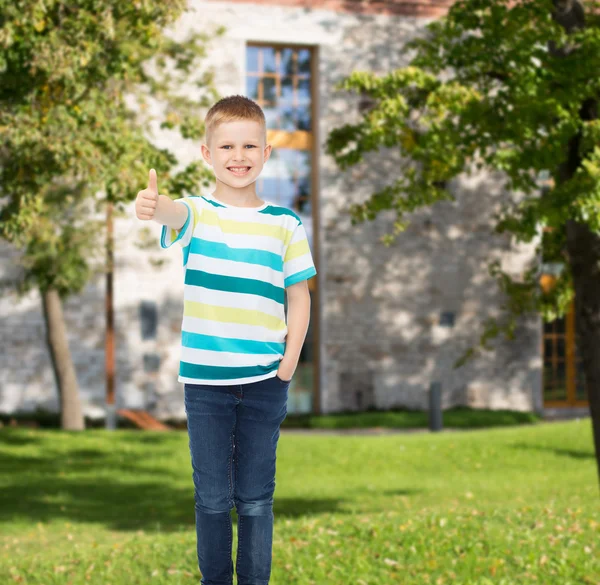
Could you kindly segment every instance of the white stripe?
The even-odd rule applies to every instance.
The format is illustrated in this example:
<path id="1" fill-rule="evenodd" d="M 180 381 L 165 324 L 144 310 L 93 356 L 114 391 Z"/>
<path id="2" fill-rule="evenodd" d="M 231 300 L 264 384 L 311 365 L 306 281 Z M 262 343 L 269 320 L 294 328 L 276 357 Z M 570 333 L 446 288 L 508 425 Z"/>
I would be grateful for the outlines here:
<path id="1" fill-rule="evenodd" d="M 189 253 L 187 268 L 190 269 L 204 271 L 213 274 L 243 278 L 248 278 L 273 284 L 277 286 L 283 287 L 283 273 L 266 266 L 210 257 L 194 253 Z"/>
<path id="2" fill-rule="evenodd" d="M 276 375 L 276 370 L 267 374 L 259 376 L 234 379 L 225 379 L 203 380 L 185 377 L 180 375 L 178 377 L 178 381 L 182 383 L 201 385 L 212 385 L 223 386 L 253 383 L 271 378 Z"/>
<path id="3" fill-rule="evenodd" d="M 186 284 L 185 287 L 184 298 L 191 301 L 235 309 L 257 310 L 282 320 L 285 320 L 284 305 L 262 296 L 210 289 L 198 286 Z"/>
<path id="4" fill-rule="evenodd" d="M 290 241 L 290 244 L 293 244 L 304 239 L 307 239 L 306 230 L 305 232 L 303 224 L 297 224 L 297 226 L 294 232 Z"/>
<path id="5" fill-rule="evenodd" d="M 223 232 L 219 226 L 205 224 L 200 221 L 197 225 L 194 233 L 194 237 L 198 237 L 211 242 L 225 243 L 233 248 L 242 249 L 253 249 L 271 252 L 280 256 L 283 254 L 284 242 L 280 239 L 269 235 L 247 234 L 238 234 Z"/>
<path id="6" fill-rule="evenodd" d="M 284 355 L 280 354 L 251 354 L 224 352 L 215 351 L 191 348 L 182 346 L 181 351 L 181 360 L 193 364 L 209 364 L 213 366 L 237 367 L 250 366 L 266 366 L 271 364 Z"/>
<path id="7" fill-rule="evenodd" d="M 266 225 L 283 225 L 287 227 L 295 225 L 297 221 L 294 217 L 287 215 L 273 215 L 269 213 L 256 212 L 257 213 L 248 213 L 247 210 L 239 210 L 232 208 L 218 208 L 207 202 L 202 199 L 201 203 L 204 208 L 215 212 L 224 219 L 237 221 L 245 223 L 260 223 Z M 284 220 L 292 220 L 291 224 Z M 277 207 L 275 204 L 271 207 Z"/>
<path id="8" fill-rule="evenodd" d="M 287 334 L 287 327 L 281 331 L 276 331 L 257 325 L 221 322 L 189 316 L 184 316 L 182 322 L 182 331 L 226 338 L 239 339 L 267 342 L 283 343 Z"/>
<path id="9" fill-rule="evenodd" d="M 309 254 L 303 254 L 305 255 L 292 259 L 285 263 L 284 268 L 284 272 L 285 278 L 295 274 L 313 266 L 312 260 Z"/>
<path id="10" fill-rule="evenodd" d="M 178 243 L 183 247 L 187 246 L 191 240 L 193 234 L 194 228 L 194 216 L 191 208 L 189 208 L 190 205 L 194 205 L 193 201 L 185 201 L 180 199 L 175 201 L 175 202 L 186 206 L 190 215 L 189 222 L 187 226 L 186 231 L 181 239 Z M 170 228 L 167 228 L 167 234 L 170 234 Z"/>

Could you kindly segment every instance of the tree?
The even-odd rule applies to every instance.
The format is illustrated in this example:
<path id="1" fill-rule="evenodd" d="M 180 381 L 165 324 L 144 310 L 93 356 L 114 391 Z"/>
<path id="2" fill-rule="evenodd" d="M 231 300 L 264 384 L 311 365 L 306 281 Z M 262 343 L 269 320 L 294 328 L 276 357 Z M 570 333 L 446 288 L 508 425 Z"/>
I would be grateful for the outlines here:
<path id="1" fill-rule="evenodd" d="M 0 151 L 0 235 L 22 251 L 22 277 L 17 287 L 20 295 L 35 287 L 40 290 L 47 329 L 47 340 L 60 398 L 62 427 L 68 429 L 84 428 L 75 373 L 71 360 L 62 312 L 62 300 L 81 291 L 95 269 L 104 264 L 104 209 L 107 205 L 121 213 L 147 180 L 148 168 L 153 166 L 161 174 L 161 192 L 175 198 L 195 189 L 200 181 L 207 185 L 211 175 L 199 159 L 177 171 L 178 160 L 169 150 L 156 147 L 150 140 L 152 125 L 158 118 L 161 128 L 174 129 L 186 139 L 197 139 L 204 131 L 198 109 L 209 106 L 218 96 L 213 84 L 213 71 L 201 66 L 210 37 L 206 32 L 193 34 L 182 42 L 167 34 L 167 27 L 174 23 L 185 7 L 185 0 L 169 1 L 121 2 L 117 0 L 30 0 L 15 2 L 0 0 Z M 193 83 L 192 98 L 174 92 L 184 83 Z M 157 118 L 149 113 L 152 104 L 163 110 Z"/>
<path id="2" fill-rule="evenodd" d="M 575 0 L 460 0 L 451 7 L 446 16 L 427 25 L 425 34 L 405 44 L 403 51 L 415 51 L 407 66 L 379 77 L 367 72 L 354 72 L 337 86 L 363 95 L 368 105 L 359 122 L 334 129 L 327 138 L 327 151 L 343 170 L 361 161 L 365 153 L 383 148 L 399 149 L 405 163 L 401 176 L 363 202 L 349 207 L 353 224 L 374 219 L 381 210 L 396 211 L 393 233 L 384 235 L 383 243 L 389 246 L 407 225 L 406 213 L 441 200 L 455 198 L 446 187 L 448 181 L 461 173 L 479 169 L 502 170 L 507 190 L 522 194 L 517 203 L 507 204 L 497 218 L 496 231 L 512 233 L 517 241 L 531 242 L 542 228 L 550 228 L 546 244 L 564 259 L 564 268 L 552 292 L 542 290 L 536 278 L 540 267 L 533 262 L 521 279 L 513 279 L 495 262 L 489 266 L 508 298 L 504 319 L 488 321 L 477 348 L 472 348 L 454 364 L 458 368 L 501 332 L 511 339 L 519 316 L 527 312 L 540 312 L 547 321 L 562 315 L 574 297 L 600 476 L 600 122 L 597 115 L 600 92 L 600 32 L 598 3 Z M 551 186 L 540 195 L 539 176 L 546 171 L 552 177 Z"/>

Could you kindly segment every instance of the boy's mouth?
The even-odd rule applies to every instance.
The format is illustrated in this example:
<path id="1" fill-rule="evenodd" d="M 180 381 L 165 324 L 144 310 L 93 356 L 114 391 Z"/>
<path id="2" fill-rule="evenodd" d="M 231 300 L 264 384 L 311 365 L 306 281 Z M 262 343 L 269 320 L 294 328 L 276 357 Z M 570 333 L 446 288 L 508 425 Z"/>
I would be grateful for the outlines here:
<path id="1" fill-rule="evenodd" d="M 249 167 L 245 166 L 243 167 L 227 167 L 230 172 L 231 172 L 237 176 L 244 176 L 244 175 L 249 173 L 249 172 L 252 167 Z"/>

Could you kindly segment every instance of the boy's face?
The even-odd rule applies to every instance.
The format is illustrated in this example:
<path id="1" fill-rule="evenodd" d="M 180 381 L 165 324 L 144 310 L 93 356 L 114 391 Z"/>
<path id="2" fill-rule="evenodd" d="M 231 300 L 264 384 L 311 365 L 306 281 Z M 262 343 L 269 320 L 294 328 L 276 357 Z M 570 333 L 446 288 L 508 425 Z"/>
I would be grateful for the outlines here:
<path id="1" fill-rule="evenodd" d="M 239 120 L 241 121 L 224 122 L 218 125 L 211 134 L 208 145 L 202 144 L 202 154 L 207 163 L 212 166 L 217 179 L 234 188 L 242 188 L 256 181 L 271 153 L 271 145 L 265 145 L 264 132 L 261 126 L 258 122 L 250 120 Z"/>

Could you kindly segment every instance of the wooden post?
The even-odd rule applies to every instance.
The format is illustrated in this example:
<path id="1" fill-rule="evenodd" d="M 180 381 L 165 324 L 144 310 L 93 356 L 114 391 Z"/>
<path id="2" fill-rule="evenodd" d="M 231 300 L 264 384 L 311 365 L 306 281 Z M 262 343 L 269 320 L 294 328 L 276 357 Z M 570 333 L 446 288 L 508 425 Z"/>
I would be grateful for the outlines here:
<path id="1" fill-rule="evenodd" d="M 106 269 L 105 315 L 106 321 L 105 350 L 106 399 L 106 430 L 114 430 L 116 426 L 115 385 L 115 362 L 114 331 L 113 294 L 113 269 L 114 265 L 113 224 L 113 210 L 112 203 L 107 203 L 107 210 Z"/>

